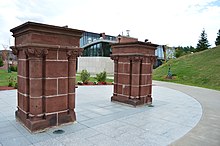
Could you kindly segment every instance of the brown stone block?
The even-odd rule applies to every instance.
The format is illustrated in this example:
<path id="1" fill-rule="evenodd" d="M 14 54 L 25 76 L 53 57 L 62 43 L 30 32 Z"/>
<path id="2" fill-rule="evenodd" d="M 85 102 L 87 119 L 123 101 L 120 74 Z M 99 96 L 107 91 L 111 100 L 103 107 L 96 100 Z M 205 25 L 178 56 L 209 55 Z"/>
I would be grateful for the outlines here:
<path id="1" fill-rule="evenodd" d="M 132 77 L 131 85 L 139 86 L 140 82 L 140 75 L 137 74 L 133 74 Z"/>
<path id="2" fill-rule="evenodd" d="M 15 44 L 18 45 L 27 43 L 30 39 L 30 35 L 26 34 L 25 34 L 18 36 L 15 40 Z"/>
<path id="3" fill-rule="evenodd" d="M 51 97 L 46 98 L 46 105 L 45 110 L 46 108 L 46 113 L 55 112 L 62 111 L 68 109 L 67 105 L 68 107 L 67 99 L 67 95 L 63 96 L 59 96 Z"/>
<path id="4" fill-rule="evenodd" d="M 18 100 L 18 105 L 22 110 L 23 108 L 23 95 L 19 94 L 21 93 L 16 93 L 18 94 L 17 102 Z"/>
<path id="5" fill-rule="evenodd" d="M 19 109 L 15 112 L 16 119 L 17 119 L 24 123 L 25 124 L 26 124 L 27 114 L 22 111 Z"/>
<path id="6" fill-rule="evenodd" d="M 141 75 L 141 85 L 145 85 L 152 84 L 152 75 L 148 75 L 144 74 L 145 75 Z"/>
<path id="7" fill-rule="evenodd" d="M 142 74 L 148 74 L 152 73 L 151 65 L 149 64 L 142 64 Z"/>
<path id="8" fill-rule="evenodd" d="M 135 98 L 138 98 L 139 96 L 139 87 L 131 87 L 131 96 Z"/>
<path id="9" fill-rule="evenodd" d="M 143 75 L 142 73 L 141 78 L 141 84 L 139 85 L 146 85 L 147 83 L 147 76 L 149 75 Z"/>
<path id="10" fill-rule="evenodd" d="M 130 86 L 124 86 L 123 91 L 123 95 L 129 96 L 130 94 Z"/>
<path id="11" fill-rule="evenodd" d="M 122 84 L 126 84 L 126 85 L 130 83 L 130 75 L 123 74 L 119 74 L 118 77 L 118 83 Z"/>
<path id="12" fill-rule="evenodd" d="M 30 82 L 30 94 L 29 92 L 31 98 L 32 97 L 38 97 L 42 96 L 42 92 L 43 94 L 42 89 L 42 79 L 31 79 Z"/>
<path id="13" fill-rule="evenodd" d="M 140 96 L 145 96 L 149 94 L 150 92 L 150 86 L 142 86 L 141 89 Z"/>
<path id="14" fill-rule="evenodd" d="M 144 104 L 144 100 L 138 99 L 131 99 L 125 96 L 121 95 L 116 95 L 118 96 L 113 96 L 111 97 L 111 101 L 115 101 L 120 102 L 131 105 L 135 106 L 135 107 L 139 105 Z"/>
<path id="15" fill-rule="evenodd" d="M 40 60 L 30 60 L 29 63 L 29 77 L 32 78 L 42 78 L 42 67 L 43 63 L 42 65 L 42 60 L 38 59 Z"/>
<path id="16" fill-rule="evenodd" d="M 67 53 L 64 49 L 63 51 L 59 50 L 58 53 L 58 60 L 67 60 L 68 58 L 67 57 Z"/>
<path id="17" fill-rule="evenodd" d="M 48 54 L 46 55 L 46 59 L 51 60 L 57 60 L 58 57 L 56 56 L 58 56 L 57 51 L 58 50 L 48 50 Z"/>
<path id="18" fill-rule="evenodd" d="M 115 63 L 114 66 L 114 72 L 118 72 L 118 63 Z"/>
<path id="19" fill-rule="evenodd" d="M 28 65 L 28 61 L 24 60 L 19 60 L 18 63 L 18 75 L 25 77 L 29 76 L 28 75 L 29 69 L 27 67 Z"/>
<path id="20" fill-rule="evenodd" d="M 58 116 L 58 125 L 60 125 L 64 123 L 74 122 L 76 119 L 75 113 L 74 110 L 72 110 L 69 112 L 59 113 Z"/>
<path id="21" fill-rule="evenodd" d="M 45 96 L 57 95 L 58 91 L 57 90 L 58 88 L 57 83 L 57 79 L 46 79 L 45 82 Z"/>
<path id="22" fill-rule="evenodd" d="M 133 62 L 132 65 L 132 74 L 140 74 L 140 62 Z"/>
<path id="23" fill-rule="evenodd" d="M 127 57 L 119 57 L 119 58 L 118 62 L 125 63 L 130 63 L 130 59 Z"/>
<path id="24" fill-rule="evenodd" d="M 130 64 L 124 64 L 123 68 L 124 68 L 123 72 L 129 74 L 130 72 Z"/>
<path id="25" fill-rule="evenodd" d="M 147 76 L 147 84 L 151 84 L 152 86 L 152 75 L 153 74 Z"/>
<path id="26" fill-rule="evenodd" d="M 34 121 L 31 119 L 26 119 L 25 122 L 25 127 L 26 127 L 32 132 L 36 132 L 40 131 L 44 130 L 43 131 L 47 128 L 54 127 L 52 126 L 57 126 L 57 114 L 52 114 L 54 115 L 48 115 L 47 114 L 46 119 L 39 119 L 36 121 L 35 119 Z"/>
<path id="27" fill-rule="evenodd" d="M 56 45 L 73 46 L 79 46 L 79 39 L 78 37 L 74 37 L 63 35 L 57 35 L 46 33 L 48 34 L 32 33 L 31 41 L 34 43 L 39 43 L 52 45 Z"/>
<path id="28" fill-rule="evenodd" d="M 68 78 L 64 79 L 58 79 L 58 94 L 67 94 L 68 92 Z"/>
<path id="29" fill-rule="evenodd" d="M 28 104 L 29 100 L 28 97 L 25 96 L 19 93 L 18 94 L 18 105 L 22 110 L 27 111 L 28 111 L 28 106 L 29 102 Z"/>
<path id="30" fill-rule="evenodd" d="M 68 95 L 69 101 L 68 99 L 69 103 L 68 102 L 69 105 L 69 109 L 73 109 L 74 111 L 75 107 L 75 94 L 70 94 Z"/>
<path id="31" fill-rule="evenodd" d="M 71 93 L 75 93 L 75 81 L 76 83 L 75 78 L 69 78 L 68 81 L 68 85 L 69 87 L 68 92 Z"/>
<path id="32" fill-rule="evenodd" d="M 119 63 L 118 66 L 118 73 L 123 73 L 123 64 Z"/>
<path id="33" fill-rule="evenodd" d="M 24 50 L 19 50 L 18 57 L 18 59 L 27 59 L 27 57 Z"/>
<path id="34" fill-rule="evenodd" d="M 46 64 L 46 77 L 67 77 L 68 75 L 68 62 L 66 61 L 47 61 Z"/>
<path id="35" fill-rule="evenodd" d="M 72 61 L 72 60 L 68 62 L 68 70 L 69 68 L 68 75 L 70 77 L 74 77 L 76 73 L 76 61 Z"/>
<path id="36" fill-rule="evenodd" d="M 30 98 L 30 113 L 34 115 L 39 114 L 43 113 L 42 112 L 42 98 Z"/>
<path id="37" fill-rule="evenodd" d="M 117 85 L 118 86 L 115 82 L 114 87 L 114 91 L 116 94 L 117 89 Z"/>
<path id="38" fill-rule="evenodd" d="M 122 85 L 118 85 L 117 88 L 117 89 L 118 92 L 116 93 L 121 94 L 122 94 Z"/>
<path id="39" fill-rule="evenodd" d="M 111 97 L 111 101 L 115 101 L 124 103 L 128 103 L 127 102 L 129 99 L 129 97 L 121 95 L 116 95 L 118 96 L 113 96 Z"/>
<path id="40" fill-rule="evenodd" d="M 18 76 L 17 78 L 18 80 L 18 92 L 20 92 L 24 94 L 28 94 L 29 90 L 29 79 L 23 78 Z"/>
<path id="41" fill-rule="evenodd" d="M 56 35 L 50 34 L 44 34 L 36 33 L 32 33 L 31 36 L 31 42 L 35 43 L 48 44 L 53 44 L 58 45 L 60 41 Z"/>

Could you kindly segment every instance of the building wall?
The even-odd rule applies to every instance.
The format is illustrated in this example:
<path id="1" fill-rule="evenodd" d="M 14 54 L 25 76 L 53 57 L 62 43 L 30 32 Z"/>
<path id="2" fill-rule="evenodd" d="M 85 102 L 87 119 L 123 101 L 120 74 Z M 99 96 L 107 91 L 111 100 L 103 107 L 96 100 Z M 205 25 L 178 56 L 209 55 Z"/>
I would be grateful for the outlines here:
<path id="1" fill-rule="evenodd" d="M 113 64 L 114 66 L 113 60 L 110 59 L 110 57 L 78 57 L 78 59 L 77 72 L 81 72 L 84 68 L 85 69 L 92 74 L 96 74 L 102 72 L 102 71 L 106 71 L 108 75 L 109 74 L 114 74 L 114 69 Z"/>

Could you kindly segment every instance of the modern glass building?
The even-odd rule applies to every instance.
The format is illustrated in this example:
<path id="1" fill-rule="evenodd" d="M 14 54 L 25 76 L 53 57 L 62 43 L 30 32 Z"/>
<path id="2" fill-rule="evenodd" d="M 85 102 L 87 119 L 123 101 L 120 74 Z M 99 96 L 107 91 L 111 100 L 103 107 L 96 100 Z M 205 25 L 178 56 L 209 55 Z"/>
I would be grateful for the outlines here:
<path id="1" fill-rule="evenodd" d="M 94 56 L 105 57 L 110 57 L 110 55 L 112 52 L 111 48 L 110 43 L 116 43 L 116 38 L 115 36 L 105 35 L 105 33 L 101 33 L 101 34 L 89 32 L 84 32 L 82 38 L 80 40 L 80 47 L 84 49 L 82 56 L 90 56 L 90 57 Z"/>

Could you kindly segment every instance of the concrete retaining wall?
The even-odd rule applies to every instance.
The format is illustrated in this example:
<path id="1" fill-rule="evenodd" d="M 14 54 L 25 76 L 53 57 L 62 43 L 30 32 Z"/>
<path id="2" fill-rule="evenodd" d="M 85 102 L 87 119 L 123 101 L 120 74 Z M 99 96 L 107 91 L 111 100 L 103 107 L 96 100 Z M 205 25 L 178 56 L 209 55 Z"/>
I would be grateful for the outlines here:
<path id="1" fill-rule="evenodd" d="M 84 68 L 85 69 L 92 74 L 96 74 L 102 72 L 102 71 L 106 71 L 108 75 L 109 74 L 114 74 L 114 66 L 113 68 L 114 63 L 113 60 L 110 59 L 110 57 L 78 57 L 78 61 L 77 72 L 81 72 Z"/>

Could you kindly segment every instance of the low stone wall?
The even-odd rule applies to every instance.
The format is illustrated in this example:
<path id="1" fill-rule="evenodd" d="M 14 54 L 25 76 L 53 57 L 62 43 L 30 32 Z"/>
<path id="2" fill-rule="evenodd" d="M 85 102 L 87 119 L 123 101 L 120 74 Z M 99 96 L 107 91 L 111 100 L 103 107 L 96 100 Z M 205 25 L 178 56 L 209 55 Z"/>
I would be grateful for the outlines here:
<path id="1" fill-rule="evenodd" d="M 113 60 L 110 59 L 110 57 L 78 57 L 78 61 L 77 72 L 81 72 L 84 68 L 85 69 L 92 74 L 96 74 L 102 72 L 102 71 L 106 71 L 108 75 L 109 74 L 114 74 L 114 69 L 113 64 L 114 66 Z"/>

